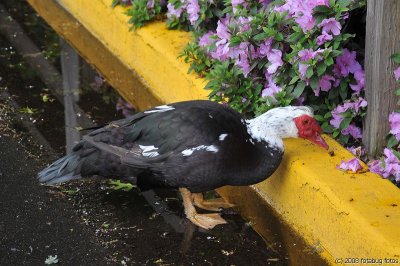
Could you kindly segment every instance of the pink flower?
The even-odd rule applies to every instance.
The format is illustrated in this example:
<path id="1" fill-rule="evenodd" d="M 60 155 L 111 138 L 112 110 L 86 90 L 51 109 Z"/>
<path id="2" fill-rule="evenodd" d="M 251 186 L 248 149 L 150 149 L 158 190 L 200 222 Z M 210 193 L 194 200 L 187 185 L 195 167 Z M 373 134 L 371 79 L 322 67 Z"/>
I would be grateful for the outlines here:
<path id="1" fill-rule="evenodd" d="M 238 60 L 236 61 L 236 65 L 238 65 L 241 69 L 245 77 L 247 77 L 250 71 L 250 64 L 248 60 L 247 54 L 245 53 L 241 53 L 239 56 Z"/>
<path id="2" fill-rule="evenodd" d="M 273 76 L 267 73 L 269 72 L 266 72 L 266 76 L 267 82 L 261 94 L 261 97 L 268 97 L 266 96 L 274 97 L 275 94 L 283 90 L 282 89 L 282 88 L 278 86 L 275 82 L 272 77 Z"/>
<path id="3" fill-rule="evenodd" d="M 315 51 L 312 49 L 303 49 L 298 52 L 299 59 L 302 61 L 307 61 L 311 59 L 314 59 L 318 54 L 323 52 L 326 49 L 319 49 L 316 51 Z"/>
<path id="4" fill-rule="evenodd" d="M 272 38 L 268 38 L 261 44 L 260 45 L 255 56 L 259 58 L 261 58 L 266 57 L 269 52 L 271 51 L 271 47 L 273 39 Z"/>
<path id="5" fill-rule="evenodd" d="M 231 36 L 225 23 L 229 23 L 229 20 L 226 18 L 218 21 L 217 23 L 216 36 L 220 39 L 215 43 L 216 47 L 215 50 L 210 53 L 211 57 L 218 60 L 223 61 L 227 60 L 232 49 L 229 46 L 229 40 Z"/>
<path id="6" fill-rule="evenodd" d="M 354 73 L 354 77 L 357 82 L 357 84 L 350 84 L 351 89 L 357 93 L 357 94 L 361 92 L 365 85 L 365 73 L 361 68 Z"/>
<path id="7" fill-rule="evenodd" d="M 357 158 L 353 158 L 348 161 L 342 160 L 340 165 L 337 166 L 337 169 L 341 169 L 347 171 L 351 171 L 354 173 L 358 172 L 358 171 L 363 169 L 361 165 L 359 160 Z"/>
<path id="8" fill-rule="evenodd" d="M 333 38 L 333 36 L 324 31 L 323 31 L 321 35 L 317 37 L 317 43 L 319 46 L 323 44 L 328 41 L 332 40 Z"/>
<path id="9" fill-rule="evenodd" d="M 394 70 L 394 75 L 396 80 L 399 81 L 400 81 L 400 67 L 398 67 L 398 68 Z"/>
<path id="10" fill-rule="evenodd" d="M 400 181 L 400 161 L 397 157 L 393 152 L 393 151 L 387 148 L 384 149 L 384 153 L 385 159 L 384 158 L 385 166 L 385 172 L 384 176 L 387 177 L 390 175 L 392 175 L 395 177 L 396 181 Z"/>
<path id="11" fill-rule="evenodd" d="M 167 18 L 171 19 L 171 18 L 175 17 L 176 18 L 180 18 L 181 14 L 182 14 L 183 10 L 184 7 L 182 6 L 176 9 L 174 5 L 170 3 L 168 3 L 167 8 L 168 9 L 167 14 Z"/>
<path id="12" fill-rule="evenodd" d="M 340 132 L 344 135 L 350 135 L 355 139 L 361 139 L 362 137 L 361 129 L 355 125 L 354 124 L 350 124 L 347 128 L 344 129 Z"/>
<path id="13" fill-rule="evenodd" d="M 147 3 L 147 8 L 152 9 L 153 9 L 155 4 L 155 0 L 149 0 Z"/>
<path id="14" fill-rule="evenodd" d="M 242 5 L 244 8 L 248 5 L 247 4 L 245 0 L 232 0 L 231 2 L 234 14 L 235 13 L 236 13 L 238 5 Z"/>
<path id="15" fill-rule="evenodd" d="M 281 51 L 277 49 L 271 49 L 270 52 L 267 53 L 267 58 L 271 64 L 269 66 L 267 70 L 269 74 L 272 74 L 276 72 L 278 67 L 279 67 L 283 65 L 282 56 L 282 51 Z"/>
<path id="16" fill-rule="evenodd" d="M 312 29 L 315 25 L 315 20 L 313 16 L 313 10 L 316 6 L 321 5 L 329 6 L 329 0 L 286 0 L 282 6 L 275 7 L 274 10 L 278 12 L 288 12 L 288 17 L 294 17 L 296 22 L 302 29 L 304 33 Z"/>
<path id="17" fill-rule="evenodd" d="M 315 96 L 319 96 L 320 89 L 321 90 L 327 92 L 332 88 L 332 81 L 335 81 L 335 78 L 333 76 L 329 75 L 324 75 L 320 78 L 319 82 L 319 86 L 318 89 L 314 92 L 315 94 Z"/>
<path id="18" fill-rule="evenodd" d="M 242 5 L 247 2 L 244 0 L 232 0 L 231 3 L 233 7 L 235 7 L 239 5 Z"/>
<path id="19" fill-rule="evenodd" d="M 334 18 L 330 18 L 328 19 L 324 19 L 319 25 L 318 23 L 318 28 L 321 28 L 322 26 L 322 32 L 326 32 L 327 33 L 331 32 L 332 34 L 336 36 L 340 34 L 341 26 L 341 24 Z"/>
<path id="20" fill-rule="evenodd" d="M 357 157 L 361 157 L 361 156 L 365 155 L 365 149 L 361 146 L 356 147 L 354 146 L 350 146 L 352 147 L 347 147 L 346 149 L 351 152 L 351 153 Z"/>
<path id="21" fill-rule="evenodd" d="M 303 49 L 298 52 L 299 59 L 302 61 L 307 61 L 315 58 L 326 49 L 319 49 L 315 51 L 312 49 Z M 304 79 L 308 68 L 308 65 L 303 63 L 299 63 L 299 72 L 301 79 L 305 80 Z M 317 58 L 320 59 L 320 56 Z"/>
<path id="22" fill-rule="evenodd" d="M 313 28 L 315 24 L 315 20 L 313 16 L 310 14 L 303 14 L 303 15 L 298 17 L 294 20 L 297 22 L 302 29 L 304 33 L 305 32 L 309 31 Z"/>
<path id="23" fill-rule="evenodd" d="M 214 33 L 210 31 L 204 34 L 204 35 L 200 37 L 198 42 L 200 47 L 201 47 L 210 46 L 208 45 L 212 44 L 212 42 L 213 40 L 209 37 L 214 36 Z"/>
<path id="24" fill-rule="evenodd" d="M 132 106 L 127 102 L 124 99 L 120 98 L 119 97 L 116 106 L 116 110 L 118 111 L 122 111 L 122 114 L 125 116 L 123 117 L 128 117 L 134 114 L 134 110 Z"/>
<path id="25" fill-rule="evenodd" d="M 370 172 L 379 174 L 380 175 L 383 177 L 384 177 L 385 171 L 384 167 L 383 169 L 383 164 L 381 160 L 373 160 L 368 163 L 368 165 Z M 388 174 L 387 177 L 389 176 Z"/>
<path id="26" fill-rule="evenodd" d="M 358 114 L 359 109 L 361 108 L 365 108 L 367 106 L 367 102 L 364 98 L 360 97 L 353 103 L 353 104 L 349 106 L 349 108 L 353 108 Z"/>
<path id="27" fill-rule="evenodd" d="M 400 113 L 394 112 L 392 112 L 389 116 L 389 120 L 391 131 L 390 129 L 390 133 L 394 135 L 399 142 L 400 140 Z"/>
<path id="28" fill-rule="evenodd" d="M 367 106 L 367 104 L 366 100 L 361 97 L 358 98 L 358 99 L 353 102 L 346 102 L 341 105 L 339 105 L 335 108 L 333 109 L 331 113 L 332 115 L 332 119 L 330 120 L 330 124 L 336 128 L 339 128 L 341 123 L 344 118 L 342 114 L 348 110 L 353 109 L 355 113 L 358 113 L 360 108 L 363 108 Z"/>
<path id="29" fill-rule="evenodd" d="M 351 52 L 347 49 L 343 49 L 343 55 L 336 57 L 336 63 L 334 67 L 334 71 L 338 78 L 339 77 L 347 77 L 350 73 L 354 73 L 357 71 L 362 70 L 362 68 L 360 64 L 356 61 L 356 52 Z"/>
<path id="30" fill-rule="evenodd" d="M 395 178 L 396 182 L 400 182 L 400 161 L 392 151 L 391 149 L 385 148 L 384 151 L 384 156 L 382 160 L 376 160 L 372 161 L 368 164 L 370 172 L 376 173 L 380 175 L 385 178 L 389 178 L 387 177 L 392 176 Z"/>
<path id="31" fill-rule="evenodd" d="M 259 0 L 259 3 L 263 5 L 264 9 L 265 8 L 269 5 L 268 4 L 272 2 L 274 0 Z"/>
<path id="32" fill-rule="evenodd" d="M 251 17 L 244 17 L 240 16 L 236 22 L 236 24 L 241 32 L 248 31 L 250 28 L 250 22 L 254 19 Z"/>
<path id="33" fill-rule="evenodd" d="M 216 32 L 218 37 L 222 40 L 229 40 L 231 36 L 225 23 L 225 22 L 229 22 L 225 20 L 219 20 L 217 23 L 217 27 Z"/>
<path id="34" fill-rule="evenodd" d="M 198 0 L 189 0 L 188 3 L 187 8 L 187 12 L 189 15 L 189 20 L 192 26 L 193 25 L 197 22 L 198 18 L 199 20 L 200 11 L 200 7 L 198 3 Z"/>
<path id="35" fill-rule="evenodd" d="M 308 65 L 307 64 L 299 63 L 299 70 L 300 78 L 304 80 L 308 67 Z"/>

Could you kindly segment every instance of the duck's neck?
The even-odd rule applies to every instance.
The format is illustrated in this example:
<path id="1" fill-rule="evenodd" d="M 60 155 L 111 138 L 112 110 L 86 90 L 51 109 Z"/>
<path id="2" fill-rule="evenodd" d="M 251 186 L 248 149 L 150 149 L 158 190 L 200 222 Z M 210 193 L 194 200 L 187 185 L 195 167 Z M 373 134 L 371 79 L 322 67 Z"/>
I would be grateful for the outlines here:
<path id="1" fill-rule="evenodd" d="M 248 131 L 252 138 L 257 141 L 264 141 L 268 143 L 271 147 L 279 149 L 283 151 L 284 149 L 283 138 L 297 137 L 298 132 L 292 119 L 286 114 L 270 114 L 268 112 L 253 119 L 245 121 L 247 122 Z"/>

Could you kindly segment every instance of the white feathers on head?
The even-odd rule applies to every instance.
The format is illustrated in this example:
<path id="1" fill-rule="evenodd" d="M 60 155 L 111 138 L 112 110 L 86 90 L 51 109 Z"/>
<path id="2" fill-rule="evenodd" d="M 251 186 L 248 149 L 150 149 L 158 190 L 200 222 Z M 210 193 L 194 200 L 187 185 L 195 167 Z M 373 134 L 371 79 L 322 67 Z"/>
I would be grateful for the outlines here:
<path id="1" fill-rule="evenodd" d="M 303 115 L 307 115 L 313 118 L 313 111 L 311 107 L 305 106 L 287 106 L 285 107 L 280 107 L 274 108 L 259 116 L 251 120 L 247 120 L 248 126 L 248 131 L 251 136 L 256 140 L 261 141 L 265 141 L 269 143 L 273 146 L 283 150 L 283 143 L 282 138 L 298 138 L 298 130 L 294 122 L 293 118 L 299 117 Z"/>

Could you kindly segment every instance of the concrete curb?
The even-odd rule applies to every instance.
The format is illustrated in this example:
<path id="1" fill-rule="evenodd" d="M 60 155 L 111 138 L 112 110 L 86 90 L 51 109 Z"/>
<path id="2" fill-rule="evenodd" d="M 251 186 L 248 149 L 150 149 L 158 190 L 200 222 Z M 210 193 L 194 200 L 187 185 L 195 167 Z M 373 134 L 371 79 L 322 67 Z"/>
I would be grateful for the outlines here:
<path id="1" fill-rule="evenodd" d="M 353 156 L 331 138 L 325 137 L 334 156 L 302 140 L 285 140 L 286 150 L 284 160 L 275 174 L 266 181 L 251 187 L 251 191 L 259 197 L 261 204 L 270 204 L 282 218 L 303 237 L 308 244 L 331 264 L 365 264 L 378 260 L 392 259 L 395 263 L 400 261 L 400 191 L 388 181 L 368 172 L 353 174 L 340 171 L 335 168 L 342 159 L 349 159 Z M 111 0 L 64 0 L 44 2 L 39 0 L 27 0 L 39 12 L 58 33 L 62 35 L 85 57 L 96 66 L 122 95 L 141 110 L 156 104 L 192 99 L 204 99 L 208 93 L 203 89 L 205 84 L 204 80 L 187 73 L 188 66 L 176 58 L 189 38 L 189 33 L 166 30 L 163 22 L 157 22 L 136 31 L 129 31 L 128 19 L 121 7 L 111 8 Z M 257 210 L 256 205 L 247 201 L 245 196 L 241 196 L 238 188 L 226 187 L 219 190 L 221 194 L 237 205 L 242 215 L 251 221 L 255 229 L 262 234 L 263 229 L 257 227 Z M 56 10 L 61 8 L 55 2 L 59 3 L 66 11 L 80 23 L 64 24 Z M 95 47 L 88 47 L 91 39 L 98 39 Z M 87 38 L 85 30 L 94 35 Z"/>

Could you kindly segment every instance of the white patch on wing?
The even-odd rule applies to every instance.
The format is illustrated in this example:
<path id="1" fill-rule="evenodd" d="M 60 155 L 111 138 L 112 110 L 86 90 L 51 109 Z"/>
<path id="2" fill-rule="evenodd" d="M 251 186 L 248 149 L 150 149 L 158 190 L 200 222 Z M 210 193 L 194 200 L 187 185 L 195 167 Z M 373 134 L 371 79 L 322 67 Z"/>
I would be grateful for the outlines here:
<path id="1" fill-rule="evenodd" d="M 188 156 L 192 155 L 194 151 L 205 150 L 210 152 L 217 153 L 219 150 L 216 146 L 212 145 L 207 146 L 205 145 L 201 145 L 193 148 L 187 149 L 186 149 L 181 152 L 183 155 L 184 156 Z"/>
<path id="2" fill-rule="evenodd" d="M 219 150 L 216 146 L 212 145 L 208 146 L 207 146 L 206 150 L 214 153 L 217 153 Z"/>
<path id="3" fill-rule="evenodd" d="M 175 108 L 171 106 L 165 105 L 160 105 L 162 106 L 158 106 L 153 109 L 143 112 L 146 113 L 151 113 L 164 112 L 172 110 L 176 109 Z"/>
<path id="4" fill-rule="evenodd" d="M 139 146 L 142 151 L 142 155 L 146 157 L 155 157 L 159 155 L 158 150 L 158 148 L 153 145 L 149 146 L 139 145 Z"/>
<path id="5" fill-rule="evenodd" d="M 222 141 L 226 138 L 228 134 L 224 133 L 226 134 L 222 134 L 219 136 L 219 140 Z"/>

